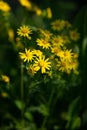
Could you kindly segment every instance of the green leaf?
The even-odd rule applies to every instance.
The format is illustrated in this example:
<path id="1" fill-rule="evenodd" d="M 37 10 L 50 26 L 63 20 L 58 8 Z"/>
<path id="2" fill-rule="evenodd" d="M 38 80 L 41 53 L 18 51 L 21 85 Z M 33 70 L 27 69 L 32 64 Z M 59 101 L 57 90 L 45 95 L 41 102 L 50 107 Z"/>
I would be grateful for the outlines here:
<path id="1" fill-rule="evenodd" d="M 24 109 L 25 105 L 22 101 L 18 100 L 17 101 L 16 99 L 15 104 L 17 107 L 17 108 L 21 110 Z"/>
<path id="2" fill-rule="evenodd" d="M 31 113 L 29 112 L 25 112 L 24 114 L 25 118 L 26 118 L 31 121 L 33 120 L 33 117 Z"/>
<path id="3" fill-rule="evenodd" d="M 71 127 L 71 130 L 74 130 L 80 127 L 81 123 L 81 121 L 80 117 L 75 117 L 73 120 Z"/>

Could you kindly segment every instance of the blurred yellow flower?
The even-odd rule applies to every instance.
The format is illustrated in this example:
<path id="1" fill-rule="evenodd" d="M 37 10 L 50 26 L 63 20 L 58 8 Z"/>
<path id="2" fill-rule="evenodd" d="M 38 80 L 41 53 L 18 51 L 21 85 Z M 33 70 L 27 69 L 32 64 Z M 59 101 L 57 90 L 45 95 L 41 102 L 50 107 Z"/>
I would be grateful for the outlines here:
<path id="1" fill-rule="evenodd" d="M 41 14 L 42 16 L 42 11 L 39 7 L 38 8 L 35 4 L 32 9 L 34 12 L 35 10 L 36 15 L 40 16 Z"/>
<path id="2" fill-rule="evenodd" d="M 20 4 L 28 9 L 31 9 L 32 5 L 30 1 L 28 0 L 19 0 L 19 2 Z"/>
<path id="3" fill-rule="evenodd" d="M 41 73 L 46 73 L 46 70 L 50 70 L 51 66 L 51 62 L 50 62 L 48 57 L 46 60 L 44 55 L 41 56 L 39 56 L 39 57 L 35 59 L 34 64 L 34 66 L 37 71 L 41 69 Z"/>
<path id="4" fill-rule="evenodd" d="M 9 96 L 8 95 L 6 92 L 2 92 L 1 95 L 4 99 L 5 98 Z"/>
<path id="5" fill-rule="evenodd" d="M 72 30 L 68 33 L 70 33 L 70 36 L 71 40 L 76 41 L 80 38 L 80 34 L 76 31 L 78 30 Z"/>
<path id="6" fill-rule="evenodd" d="M 43 38 L 39 39 L 39 38 L 36 40 L 37 44 L 38 45 L 42 47 L 42 48 L 46 48 L 47 49 L 51 46 L 48 40 L 49 39 L 41 39 Z"/>
<path id="7" fill-rule="evenodd" d="M 64 29 L 65 25 L 65 24 L 64 20 L 55 20 L 55 21 L 51 23 L 53 31 L 54 30 L 60 31 Z"/>
<path id="8" fill-rule="evenodd" d="M 13 29 L 9 29 L 8 32 L 9 40 L 12 41 L 14 40 L 14 33 Z"/>
<path id="9" fill-rule="evenodd" d="M 52 18 L 52 13 L 51 8 L 48 7 L 46 10 L 47 10 L 47 16 L 48 18 Z"/>
<path id="10" fill-rule="evenodd" d="M 2 75 L 1 78 L 1 80 L 7 83 L 11 82 L 10 81 L 10 78 L 6 75 Z"/>
<path id="11" fill-rule="evenodd" d="M 19 52 L 20 57 L 24 62 L 28 61 L 28 62 L 33 60 L 34 56 L 33 50 L 32 52 L 30 49 L 28 51 L 25 47 L 25 53 Z"/>
<path id="12" fill-rule="evenodd" d="M 11 9 L 11 8 L 8 3 L 4 2 L 5 1 L 0 1 L 0 10 L 5 12 L 9 12 Z"/>
<path id="13" fill-rule="evenodd" d="M 28 73 L 33 76 L 34 76 L 34 75 L 37 71 L 35 67 L 31 64 L 28 68 Z"/>
<path id="14" fill-rule="evenodd" d="M 32 38 L 28 35 L 32 34 L 32 30 L 27 26 L 24 25 L 22 26 L 21 27 L 17 29 L 17 34 L 22 37 L 26 37 L 26 38 L 30 39 Z"/>

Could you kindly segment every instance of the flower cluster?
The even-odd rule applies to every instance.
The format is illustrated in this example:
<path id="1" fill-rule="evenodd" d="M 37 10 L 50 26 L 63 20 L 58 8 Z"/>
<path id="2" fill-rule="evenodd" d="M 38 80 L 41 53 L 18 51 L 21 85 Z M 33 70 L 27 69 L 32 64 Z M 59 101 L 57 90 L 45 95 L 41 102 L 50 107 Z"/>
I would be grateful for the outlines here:
<path id="1" fill-rule="evenodd" d="M 75 41 L 79 39 L 79 34 L 76 30 L 74 31 L 69 22 L 62 20 L 57 20 L 56 23 L 57 25 L 57 21 L 61 26 L 56 26 L 54 21 L 52 24 L 51 23 L 53 31 L 59 31 L 64 29 L 66 25 L 66 28 L 71 28 L 67 30 L 68 34 L 59 33 L 57 34 L 53 33 L 48 30 L 44 29 L 37 29 L 37 32 L 38 36 L 36 39 L 32 40 L 32 46 L 30 41 L 30 43 L 28 43 L 28 48 L 25 47 L 25 51 L 23 52 L 19 52 L 20 57 L 23 62 L 25 62 L 29 73 L 32 75 L 33 75 L 39 72 L 40 71 L 43 75 L 43 73 L 51 76 L 52 78 L 55 74 L 58 75 L 61 71 L 61 73 L 65 73 L 69 74 L 72 72 L 74 72 L 76 75 L 78 72 L 78 56 L 77 52 L 74 51 L 74 48 L 71 48 L 71 40 Z M 34 34 L 33 30 L 32 30 L 27 26 L 24 25 L 20 27 L 17 32 L 20 37 L 22 36 L 28 38 L 28 40 L 30 36 L 28 35 L 32 33 L 33 36 Z"/>

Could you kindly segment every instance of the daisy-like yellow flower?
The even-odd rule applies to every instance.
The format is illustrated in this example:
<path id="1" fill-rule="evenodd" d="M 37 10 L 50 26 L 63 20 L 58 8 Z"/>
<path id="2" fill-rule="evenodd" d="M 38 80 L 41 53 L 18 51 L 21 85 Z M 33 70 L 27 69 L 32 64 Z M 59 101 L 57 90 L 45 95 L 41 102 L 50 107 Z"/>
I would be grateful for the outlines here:
<path id="1" fill-rule="evenodd" d="M 43 38 L 39 39 L 39 38 L 36 40 L 37 44 L 38 45 L 42 47 L 44 50 L 44 48 L 49 49 L 50 45 L 51 46 L 48 40 L 49 39 L 41 39 Z"/>
<path id="2" fill-rule="evenodd" d="M 47 10 L 47 16 L 48 18 L 52 18 L 52 13 L 51 8 L 48 7 L 46 10 Z"/>
<path id="3" fill-rule="evenodd" d="M 34 75 L 37 71 L 37 69 L 31 64 L 28 69 L 28 73 L 32 76 L 34 76 Z"/>
<path id="4" fill-rule="evenodd" d="M 58 35 L 58 36 L 51 37 L 53 38 L 51 40 L 52 44 L 53 47 L 58 47 L 59 48 L 64 45 L 64 43 L 63 45 L 64 41 L 62 37 Z"/>
<path id="5" fill-rule="evenodd" d="M 29 48 L 28 51 L 25 47 L 25 53 L 19 52 L 20 57 L 24 62 L 28 61 L 28 62 L 33 60 L 34 56 L 33 50 L 32 52 Z"/>
<path id="6" fill-rule="evenodd" d="M 6 75 L 2 75 L 1 78 L 1 80 L 7 83 L 11 82 L 10 81 L 10 78 Z"/>
<path id="7" fill-rule="evenodd" d="M 61 59 L 61 60 L 57 62 L 57 66 L 58 68 L 57 69 L 62 72 L 64 72 L 68 74 L 71 72 L 72 68 L 70 66 L 70 62 L 68 61 L 63 60 L 65 59 Z"/>
<path id="8" fill-rule="evenodd" d="M 55 20 L 55 21 L 51 23 L 53 31 L 54 30 L 60 31 L 64 29 L 65 25 L 65 21 L 63 20 Z"/>
<path id="9" fill-rule="evenodd" d="M 14 33 L 13 29 L 9 29 L 8 32 L 9 40 L 12 41 L 14 40 Z"/>
<path id="10" fill-rule="evenodd" d="M 0 10 L 5 12 L 9 12 L 11 9 L 11 8 L 8 3 L 4 2 L 5 1 L 0 1 Z"/>
<path id="11" fill-rule="evenodd" d="M 70 40 L 68 36 L 66 35 L 61 35 L 62 38 L 65 44 L 71 43 L 70 42 Z"/>
<path id="12" fill-rule="evenodd" d="M 42 11 L 38 6 L 34 5 L 33 8 L 33 10 L 36 14 L 37 15 L 39 16 L 42 15 Z"/>
<path id="13" fill-rule="evenodd" d="M 31 9 L 32 5 L 30 1 L 28 0 L 19 0 L 19 2 L 20 4 L 28 9 Z"/>
<path id="14" fill-rule="evenodd" d="M 27 26 L 24 25 L 22 26 L 21 27 L 17 29 L 17 34 L 22 37 L 27 37 L 25 38 L 31 39 L 30 33 L 31 34 L 32 34 L 32 30 Z"/>
<path id="15" fill-rule="evenodd" d="M 69 32 L 71 40 L 76 41 L 80 38 L 80 33 L 77 32 L 77 30 L 72 30 Z"/>
<path id="16" fill-rule="evenodd" d="M 45 38 L 49 40 L 52 35 L 52 33 L 50 31 L 46 30 L 40 29 L 40 36 L 43 38 Z"/>
<path id="17" fill-rule="evenodd" d="M 42 55 L 44 53 L 42 51 L 38 50 L 34 49 L 36 50 L 33 50 L 33 53 L 38 57 Z"/>
<path id="18" fill-rule="evenodd" d="M 44 74 L 42 73 L 46 73 L 47 70 L 50 70 L 51 66 L 51 62 L 50 62 L 48 57 L 46 60 L 44 55 L 43 55 L 37 58 L 36 59 L 34 62 L 34 66 L 37 71 L 41 69 L 41 73 Z"/>

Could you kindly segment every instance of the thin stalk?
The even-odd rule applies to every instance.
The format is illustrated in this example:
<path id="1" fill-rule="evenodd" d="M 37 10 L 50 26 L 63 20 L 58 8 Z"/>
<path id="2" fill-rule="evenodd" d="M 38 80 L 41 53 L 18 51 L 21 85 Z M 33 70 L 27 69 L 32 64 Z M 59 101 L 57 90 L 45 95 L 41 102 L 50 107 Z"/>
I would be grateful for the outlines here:
<path id="1" fill-rule="evenodd" d="M 47 105 L 48 107 L 49 109 L 52 101 L 55 90 L 55 88 L 53 88 L 51 92 L 49 100 Z M 42 123 L 41 128 L 41 130 L 43 130 L 48 119 L 48 116 L 45 116 Z"/>
<path id="2" fill-rule="evenodd" d="M 23 67 L 23 63 L 21 63 L 21 91 L 20 89 L 21 93 L 21 99 L 22 105 L 21 112 L 22 124 L 22 130 L 24 129 L 24 88 L 23 75 L 23 70 L 24 72 Z"/>

